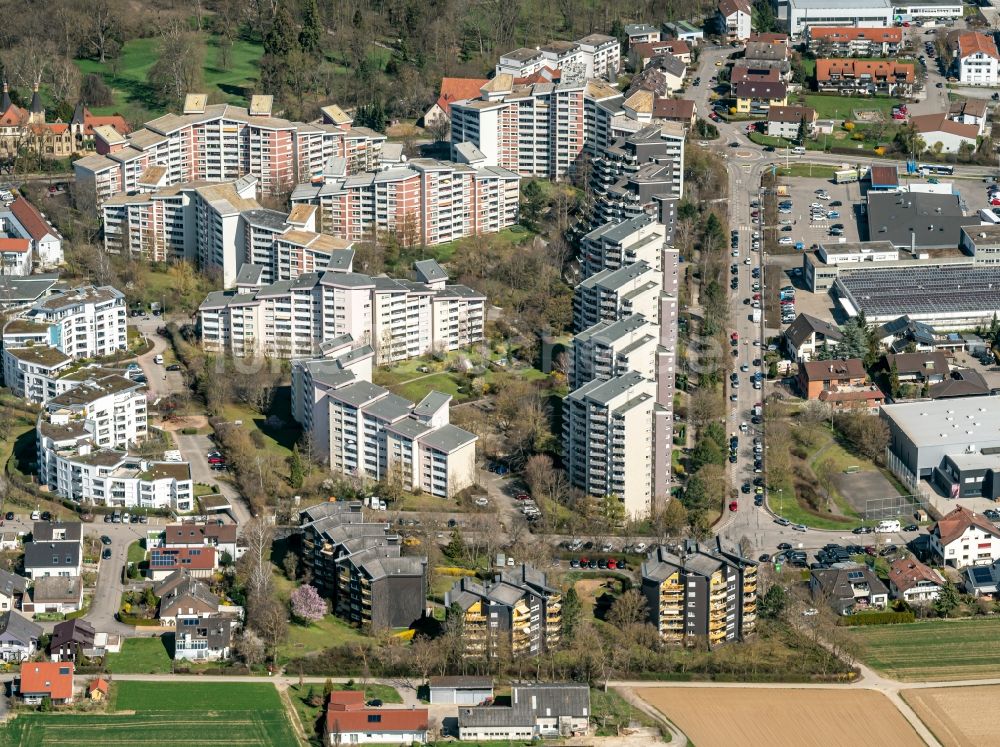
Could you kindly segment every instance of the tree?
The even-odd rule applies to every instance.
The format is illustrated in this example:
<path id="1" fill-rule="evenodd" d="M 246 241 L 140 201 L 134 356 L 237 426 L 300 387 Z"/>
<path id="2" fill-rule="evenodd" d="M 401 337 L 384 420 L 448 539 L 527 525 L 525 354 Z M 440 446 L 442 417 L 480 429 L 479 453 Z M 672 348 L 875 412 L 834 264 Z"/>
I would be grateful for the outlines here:
<path id="1" fill-rule="evenodd" d="M 601 517 L 609 527 L 619 527 L 624 525 L 625 521 L 625 509 L 623 501 L 613 494 L 609 494 L 602 497 L 599 508 Z"/>
<path id="2" fill-rule="evenodd" d="M 246 628 L 235 642 L 235 649 L 236 653 L 247 665 L 251 667 L 261 663 L 264 659 L 266 654 L 264 643 L 254 630 Z"/>
<path id="3" fill-rule="evenodd" d="M 298 564 L 298 557 L 295 552 L 290 550 L 285 553 L 282 562 L 283 569 L 286 576 L 289 580 L 295 580 L 297 576 Z"/>
<path id="4" fill-rule="evenodd" d="M 298 449 L 298 445 L 294 444 L 289 460 L 289 482 L 294 489 L 298 489 L 302 486 L 305 476 L 305 469 Z"/>
<path id="5" fill-rule="evenodd" d="M 462 539 L 460 530 L 456 527 L 452 531 L 450 540 L 444 551 L 445 556 L 453 560 L 459 560 L 463 558 L 465 553 L 465 545 Z"/>
<path id="6" fill-rule="evenodd" d="M 580 620 L 582 608 L 579 597 L 574 585 L 571 585 L 563 596 L 562 603 L 562 626 L 561 633 L 563 642 L 572 642 L 576 630 Z"/>
<path id="7" fill-rule="evenodd" d="M 773 9 L 769 0 L 755 0 L 751 8 L 752 24 L 752 28 L 758 32 L 768 32 L 777 30 L 778 24 Z"/>
<path id="8" fill-rule="evenodd" d="M 895 358 L 890 366 L 889 377 L 889 385 L 891 396 L 895 399 L 899 397 L 900 389 L 900 384 L 898 368 Z"/>
<path id="9" fill-rule="evenodd" d="M 682 534 L 687 527 L 688 519 L 688 511 L 680 500 L 671 498 L 666 504 L 658 516 L 657 523 L 660 525 L 667 536 L 678 536 Z"/>
<path id="10" fill-rule="evenodd" d="M 758 599 L 758 608 L 761 617 L 765 619 L 776 619 L 780 617 L 786 608 L 788 600 L 788 596 L 786 591 L 782 585 L 776 583 L 771 585 L 765 593 Z"/>
<path id="11" fill-rule="evenodd" d="M 536 229 L 545 205 L 545 197 L 538 180 L 530 179 L 525 182 L 521 190 L 520 218 L 523 224 L 532 230 Z"/>
<path id="12" fill-rule="evenodd" d="M 288 616 L 283 605 L 273 599 L 268 599 L 262 603 L 255 604 L 256 609 L 253 618 L 253 628 L 261 637 L 268 650 L 271 659 L 275 659 L 277 646 L 282 642 L 287 635 L 288 629 Z"/>
<path id="13" fill-rule="evenodd" d="M 940 591 L 933 603 L 933 608 L 938 615 L 942 617 L 947 617 L 956 609 L 960 606 L 961 602 L 960 596 L 955 584 L 949 581 L 942 586 Z"/>
<path id="14" fill-rule="evenodd" d="M 647 613 L 647 605 L 645 597 L 636 589 L 628 589 L 613 602 L 608 614 L 608 621 L 617 629 L 621 630 L 645 621 Z"/>
<path id="15" fill-rule="evenodd" d="M 804 116 L 800 121 L 795 141 L 800 145 L 804 143 L 808 135 L 808 128 Z"/>
<path id="16" fill-rule="evenodd" d="M 299 622 L 310 623 L 320 621 L 327 613 L 327 603 L 319 594 L 315 586 L 304 584 L 291 591 L 290 600 L 292 614 Z"/>
<path id="17" fill-rule="evenodd" d="M 147 79 L 150 85 L 156 92 L 163 103 L 169 106 L 175 106 L 182 102 L 186 94 L 201 89 L 205 48 L 202 34 L 185 30 L 180 24 L 172 24 L 166 29 L 160 41 L 157 60 L 147 73 Z"/>
<path id="18" fill-rule="evenodd" d="M 299 44 L 303 52 L 313 56 L 320 52 L 320 40 L 322 32 L 318 6 L 316 0 L 305 0 L 302 4 L 302 24 L 299 36 Z"/>
<path id="19" fill-rule="evenodd" d="M 242 535 L 247 547 L 246 551 L 238 563 L 238 569 L 244 579 L 248 598 L 254 601 L 262 601 L 270 596 L 273 584 L 271 569 L 271 548 L 274 534 L 273 527 L 266 519 L 255 517 L 244 525 Z"/>
<path id="20" fill-rule="evenodd" d="M 719 392 L 712 389 L 699 387 L 691 395 L 688 411 L 689 419 L 696 428 L 701 428 L 711 421 L 715 421 L 724 416 L 725 412 L 723 399 Z"/>

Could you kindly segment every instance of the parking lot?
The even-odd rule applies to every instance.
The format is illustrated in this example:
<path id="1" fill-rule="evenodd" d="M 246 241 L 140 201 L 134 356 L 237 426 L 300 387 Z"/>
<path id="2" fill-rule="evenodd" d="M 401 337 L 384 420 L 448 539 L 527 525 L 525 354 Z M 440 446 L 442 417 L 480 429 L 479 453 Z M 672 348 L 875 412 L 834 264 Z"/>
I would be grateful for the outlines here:
<path id="1" fill-rule="evenodd" d="M 793 244 L 779 245 L 776 254 L 799 253 L 794 248 L 795 242 L 801 242 L 807 251 L 813 244 L 835 242 L 841 239 L 851 242 L 860 240 L 859 209 L 861 197 L 861 187 L 860 183 L 836 184 L 830 179 L 802 177 L 784 178 L 788 191 L 788 196 L 779 198 L 779 202 L 786 199 L 791 200 L 793 204 L 790 214 L 778 212 L 779 225 L 777 237 L 790 237 Z M 813 220 L 810 207 L 814 203 L 824 206 L 824 212 L 837 211 L 840 217 L 829 219 Z M 840 238 L 829 236 L 830 228 L 835 225 L 842 226 L 843 234 Z M 824 188 L 829 196 L 828 200 L 817 199 L 816 191 Z M 784 229 L 790 227 L 790 231 Z"/>

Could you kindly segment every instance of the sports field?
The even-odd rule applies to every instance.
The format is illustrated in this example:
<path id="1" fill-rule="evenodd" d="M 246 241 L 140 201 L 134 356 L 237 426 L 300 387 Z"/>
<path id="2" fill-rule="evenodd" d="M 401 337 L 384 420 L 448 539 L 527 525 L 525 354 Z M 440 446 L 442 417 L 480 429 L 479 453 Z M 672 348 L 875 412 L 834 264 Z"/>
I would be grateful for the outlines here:
<path id="1" fill-rule="evenodd" d="M 636 688 L 635 693 L 658 709 L 696 745 L 739 745 L 743 747 L 800 747 L 804 745 L 878 745 L 882 747 L 919 747 L 924 742 L 892 703 L 881 693 L 867 690 L 724 687 L 659 687 L 655 688 Z"/>
<path id="2" fill-rule="evenodd" d="M 905 690 L 900 694 L 944 747 L 974 747 L 1000 744 L 1000 724 L 995 717 L 993 710 L 1000 695 L 1000 686 L 972 686 Z"/>
<path id="3" fill-rule="evenodd" d="M 859 657 L 868 665 L 893 678 L 905 681 L 933 681 L 995 677 L 1000 669 L 1000 618 L 974 618 L 961 620 L 933 620 L 900 625 L 871 626 L 851 628 L 849 633 L 859 644 Z"/>
<path id="4" fill-rule="evenodd" d="M 0 732 L 0 745 L 7 747 L 33 747 L 47 745 L 62 747 L 90 747 L 94 745 L 142 745 L 146 747 L 217 747 L 221 745 L 240 745 L 244 747 L 299 747 L 300 743 L 275 687 L 268 683 L 171 683 L 130 681 L 116 683 L 114 702 L 109 713 L 93 715 L 47 714 L 33 713 L 18 716 Z"/>

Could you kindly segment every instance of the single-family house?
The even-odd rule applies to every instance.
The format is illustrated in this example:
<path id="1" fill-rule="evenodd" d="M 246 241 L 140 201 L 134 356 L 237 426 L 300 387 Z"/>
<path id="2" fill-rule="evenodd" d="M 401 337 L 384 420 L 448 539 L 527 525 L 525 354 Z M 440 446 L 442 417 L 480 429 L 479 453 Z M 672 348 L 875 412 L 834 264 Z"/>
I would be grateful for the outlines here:
<path id="1" fill-rule="evenodd" d="M 828 604 L 836 614 L 847 615 L 872 609 L 883 609 L 888 605 L 889 591 L 872 569 L 860 565 L 855 567 L 820 569 L 812 570 L 810 576 L 810 592 L 814 600 Z"/>
<path id="2" fill-rule="evenodd" d="M 216 661 L 231 658 L 233 639 L 240 622 L 235 618 L 223 615 L 213 615 L 201 617 L 180 617 L 176 619 L 174 642 L 174 659 L 200 661 Z"/>
<path id="3" fill-rule="evenodd" d="M 801 312 L 783 334 L 785 348 L 793 360 L 804 362 L 811 360 L 822 350 L 833 351 L 843 338 L 843 333 L 832 323 Z"/>
<path id="4" fill-rule="evenodd" d="M 29 263 L 43 269 L 52 269 L 63 263 L 62 237 L 35 205 L 22 197 L 18 197 L 7 207 L 0 209 L 0 223 L 7 235 L 28 241 L 30 246 Z"/>
<path id="5" fill-rule="evenodd" d="M 771 106 L 767 115 L 767 134 L 772 137 L 778 137 L 790 140 L 799 140 L 799 136 L 803 123 L 805 127 L 804 138 L 811 137 L 817 117 L 815 110 L 809 107 L 793 106 Z"/>
<path id="6" fill-rule="evenodd" d="M 0 551 L 4 551 L 17 550 L 21 545 L 21 540 L 16 531 L 4 531 L 0 533 Z"/>
<path id="7" fill-rule="evenodd" d="M 393 745 L 423 743 L 427 741 L 429 721 L 427 708 L 392 708 L 367 706 L 364 693 L 359 691 L 338 691 L 329 694 L 324 722 L 324 743 L 333 747 L 357 744 L 389 744 Z"/>
<path id="8" fill-rule="evenodd" d="M 949 377 L 950 367 L 947 358 L 943 352 L 936 351 L 932 352 L 898 353 L 886 353 L 883 358 L 883 368 L 890 373 L 894 370 L 900 383 L 936 384 L 944 381 Z"/>
<path id="9" fill-rule="evenodd" d="M 664 54 L 669 54 L 675 56 L 687 65 L 691 64 L 691 48 L 687 42 L 677 39 L 665 39 L 660 41 L 639 43 L 630 46 L 629 56 L 633 71 L 642 71 L 649 63 L 653 59 Z"/>
<path id="10" fill-rule="evenodd" d="M 16 609 L 20 609 L 22 601 L 27 589 L 28 581 L 25 577 L 10 572 L 5 570 L 0 570 L 0 612 Z"/>
<path id="11" fill-rule="evenodd" d="M 492 700 L 494 696 L 493 683 L 491 677 L 479 676 L 436 676 L 429 678 L 429 702 L 433 705 L 461 705 L 472 706 L 479 705 Z"/>
<path id="12" fill-rule="evenodd" d="M 990 102 L 985 99 L 966 99 L 952 102 L 949 106 L 947 118 L 960 124 L 975 125 L 980 136 L 984 134 L 990 107 Z"/>
<path id="13" fill-rule="evenodd" d="M 162 581 L 177 570 L 185 570 L 192 576 L 196 578 L 206 578 L 211 576 L 217 567 L 217 553 L 215 547 L 205 546 L 206 547 L 154 548 L 150 551 L 149 574 L 153 581 Z"/>
<path id="14" fill-rule="evenodd" d="M 932 601 L 937 597 L 946 582 L 940 573 L 914 558 L 898 558 L 890 564 L 889 575 L 889 588 L 893 599 L 900 599 L 908 603 L 922 603 Z"/>
<path id="15" fill-rule="evenodd" d="M 213 521 L 205 523 L 199 523 L 189 522 L 167 525 L 164 530 L 162 540 L 162 547 L 172 549 L 206 547 L 214 547 L 220 555 L 226 554 L 234 561 L 239 559 L 242 554 L 241 549 L 246 549 L 237 543 L 237 525 Z"/>
<path id="16" fill-rule="evenodd" d="M 799 390 L 803 397 L 810 400 L 819 399 L 821 393 L 864 386 L 869 382 L 862 360 L 855 358 L 850 359 L 837 359 L 803 362 L 799 367 L 798 380 Z"/>
<path id="17" fill-rule="evenodd" d="M 782 82 L 770 83 L 744 81 L 737 84 L 734 91 L 738 113 L 765 116 L 772 106 L 787 106 L 787 85 Z"/>
<path id="18" fill-rule="evenodd" d="M 971 369 L 956 369 L 951 371 L 947 379 L 930 387 L 926 395 L 932 399 L 941 399 L 986 396 L 991 394 L 991 386 L 979 372 Z"/>
<path id="19" fill-rule="evenodd" d="M 31 272 L 31 255 L 30 242 L 26 239 L 11 237 L 0 237 L 0 270 L 4 276 L 28 276 Z"/>
<path id="20" fill-rule="evenodd" d="M 64 621 L 56 624 L 51 635 L 49 647 L 49 653 L 52 661 L 74 661 L 78 651 L 85 653 L 95 647 L 96 632 L 92 625 L 81 618 Z"/>
<path id="21" fill-rule="evenodd" d="M 83 585 L 81 576 L 49 575 L 35 578 L 29 593 L 30 599 L 23 602 L 22 608 L 25 613 L 68 613 L 75 612 L 81 609 L 83 602 Z"/>
<path id="22" fill-rule="evenodd" d="M 958 153 L 963 147 L 975 149 L 980 131 L 979 125 L 961 123 L 948 118 L 947 112 L 913 116 L 910 121 L 915 130 L 920 136 L 926 149 L 942 153 Z"/>
<path id="23" fill-rule="evenodd" d="M 693 24 L 687 21 L 678 21 L 676 22 L 665 22 L 663 25 L 664 32 L 675 38 L 685 41 L 693 45 L 700 44 L 704 39 L 704 30 L 700 27 Z"/>
<path id="24" fill-rule="evenodd" d="M 1000 55 L 992 35 L 970 31 L 958 34 L 955 46 L 955 57 L 958 68 L 959 84 L 966 85 L 996 86 L 1000 79 Z"/>
<path id="25" fill-rule="evenodd" d="M 25 575 L 33 579 L 37 579 L 49 576 L 60 576 L 65 577 L 80 576 L 82 571 L 82 544 L 78 541 L 29 542 L 25 544 L 25 552 L 23 562 Z"/>
<path id="26" fill-rule="evenodd" d="M 87 698 L 93 702 L 103 702 L 108 696 L 110 687 L 108 681 L 102 678 L 98 678 L 88 683 L 86 690 Z"/>
<path id="27" fill-rule="evenodd" d="M 654 42 L 660 41 L 661 37 L 661 30 L 657 27 L 650 24 L 642 23 L 636 24 L 625 24 L 625 31 L 630 49 L 635 44 Z"/>
<path id="28" fill-rule="evenodd" d="M 892 352 L 902 352 L 912 344 L 918 352 L 928 352 L 934 350 L 937 340 L 937 334 L 934 328 L 924 322 L 911 319 L 907 314 L 887 322 L 876 328 L 874 335 L 879 344 Z"/>
<path id="29" fill-rule="evenodd" d="M 655 88 L 649 89 L 648 84 L 641 86 L 649 90 L 653 90 L 661 95 L 668 95 L 684 88 L 684 81 L 687 71 L 687 67 L 684 62 L 669 53 L 665 53 L 652 58 L 647 64 L 641 73 L 637 75 L 639 82 L 655 81 Z M 632 88 L 636 88 L 637 81 L 633 81 Z"/>
<path id="30" fill-rule="evenodd" d="M 892 60 L 864 60 L 852 58 L 842 58 L 824 59 L 816 59 L 816 78 L 817 90 L 821 92 L 835 92 L 844 95 L 885 95 L 906 96 L 910 95 L 915 79 L 915 71 L 913 63 L 902 63 Z"/>
<path id="31" fill-rule="evenodd" d="M 564 683 L 552 683 L 526 686 L 513 686 L 509 704 L 459 707 L 458 716 L 459 739 L 463 741 L 492 740 L 531 740 L 540 738 L 569 737 L 586 734 L 589 727 L 590 711 L 590 692 L 587 685 Z"/>
<path id="32" fill-rule="evenodd" d="M 654 120 L 678 122 L 687 130 L 695 123 L 697 111 L 695 101 L 687 99 L 667 98 L 656 96 L 653 102 L 652 116 Z"/>
<path id="33" fill-rule="evenodd" d="M 986 517 L 963 506 L 957 506 L 954 510 L 942 517 L 930 530 L 930 552 L 937 562 L 956 568 L 963 568 L 970 565 L 989 565 L 1000 559 L 1000 532 Z"/>
<path id="34" fill-rule="evenodd" d="M 435 102 L 427 111 L 422 119 L 424 128 L 443 127 L 450 122 L 450 104 L 456 101 L 473 100 L 480 98 L 480 90 L 488 81 L 487 79 L 473 78 L 462 78 L 442 77 L 439 96 Z"/>
<path id="35" fill-rule="evenodd" d="M 70 662 L 22 662 L 19 674 L 15 680 L 14 689 L 27 705 L 36 705 L 42 703 L 43 699 L 49 698 L 54 705 L 72 704 L 74 697 L 74 664 Z"/>
<path id="36" fill-rule="evenodd" d="M 178 618 L 196 618 L 217 614 L 220 609 L 220 600 L 205 583 L 193 577 L 187 571 L 177 570 L 153 587 L 153 592 L 159 599 L 158 617 L 163 625 L 173 624 Z"/>
<path id="37" fill-rule="evenodd" d="M 6 662 L 19 662 L 27 659 L 34 655 L 38 647 L 38 642 L 43 633 L 43 628 L 15 611 L 11 610 L 0 615 L 0 659 Z"/>
<path id="38" fill-rule="evenodd" d="M 749 0 L 719 0 L 716 17 L 719 33 L 725 36 L 728 42 L 739 41 L 746 41 L 750 38 L 752 30 L 751 18 L 752 14 Z"/>

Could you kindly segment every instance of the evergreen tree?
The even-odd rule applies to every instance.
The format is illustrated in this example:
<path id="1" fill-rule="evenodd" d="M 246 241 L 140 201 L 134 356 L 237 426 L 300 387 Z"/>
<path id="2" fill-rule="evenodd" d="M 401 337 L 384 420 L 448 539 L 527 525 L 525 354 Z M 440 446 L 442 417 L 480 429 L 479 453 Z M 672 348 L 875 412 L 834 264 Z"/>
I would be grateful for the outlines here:
<path id="1" fill-rule="evenodd" d="M 318 8 L 316 0 L 304 0 L 302 7 L 303 18 L 302 23 L 302 28 L 299 34 L 299 45 L 304 53 L 315 56 L 320 50 L 320 42 L 322 31 Z"/>
<path id="2" fill-rule="evenodd" d="M 796 137 L 796 142 L 800 145 L 804 143 L 806 139 L 808 134 L 808 130 L 805 118 L 802 118 L 800 121 L 798 131 Z"/>
<path id="3" fill-rule="evenodd" d="M 616 18 L 612 23 L 610 30 L 609 35 L 616 38 L 623 46 L 626 45 L 628 38 L 624 26 L 621 21 L 622 20 Z"/>
<path id="4" fill-rule="evenodd" d="M 295 489 L 301 488 L 305 477 L 305 470 L 298 448 L 297 444 L 294 444 L 291 455 L 289 458 L 289 473 L 291 486 Z"/>
<path id="5" fill-rule="evenodd" d="M 269 27 L 263 38 L 264 55 L 270 55 L 280 60 L 284 60 L 296 46 L 296 39 L 294 27 L 294 23 L 286 4 L 279 4 Z"/>
<path id="6" fill-rule="evenodd" d="M 894 399 L 899 397 L 900 389 L 900 383 L 898 369 L 895 359 L 890 367 L 889 378 L 889 386 L 891 395 Z"/>
<path id="7" fill-rule="evenodd" d="M 562 603 L 562 642 L 571 642 L 579 622 L 581 611 L 581 604 L 575 586 L 571 586 L 563 596 Z"/>

